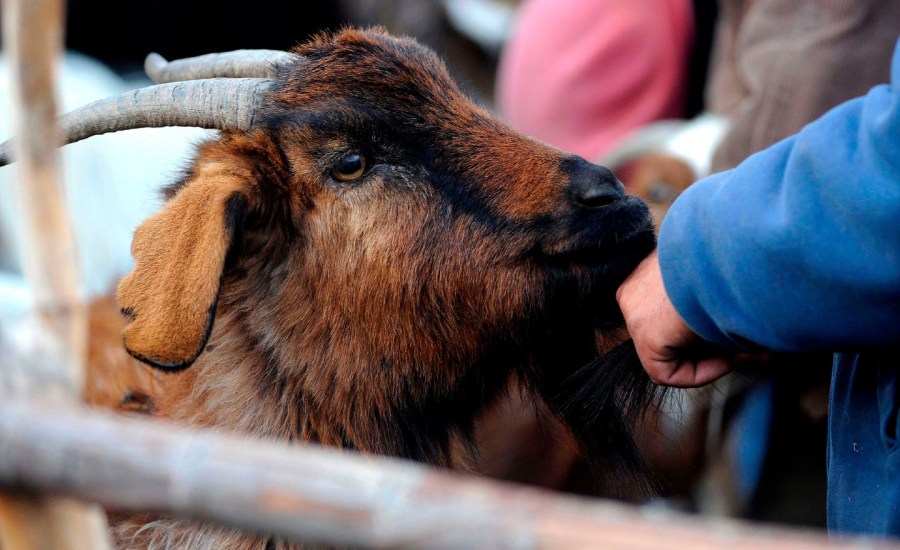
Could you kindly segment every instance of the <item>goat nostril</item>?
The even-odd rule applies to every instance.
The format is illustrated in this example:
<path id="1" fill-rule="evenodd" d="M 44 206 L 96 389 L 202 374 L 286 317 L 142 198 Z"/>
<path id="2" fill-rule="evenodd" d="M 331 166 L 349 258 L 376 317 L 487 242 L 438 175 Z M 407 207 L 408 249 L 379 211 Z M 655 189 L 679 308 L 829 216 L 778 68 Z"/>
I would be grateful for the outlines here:
<path id="1" fill-rule="evenodd" d="M 585 208 L 596 208 L 608 206 L 624 198 L 625 194 L 624 186 L 608 168 L 590 163 L 580 157 L 572 156 L 563 161 L 562 168 L 569 177 L 569 195 L 572 201 Z"/>

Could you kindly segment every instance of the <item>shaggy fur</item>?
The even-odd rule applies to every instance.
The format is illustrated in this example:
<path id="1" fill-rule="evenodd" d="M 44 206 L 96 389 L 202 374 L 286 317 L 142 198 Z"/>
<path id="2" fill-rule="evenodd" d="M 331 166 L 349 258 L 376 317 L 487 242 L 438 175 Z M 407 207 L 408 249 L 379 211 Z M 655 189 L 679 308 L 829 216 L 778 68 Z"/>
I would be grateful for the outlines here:
<path id="1" fill-rule="evenodd" d="M 124 326 L 124 322 L 112 298 L 100 298 L 89 303 L 89 321 L 88 358 L 89 374 L 85 382 L 85 400 L 92 405 L 138 413 L 153 413 L 155 405 L 154 398 L 161 393 L 161 379 L 164 375 L 157 371 L 146 368 L 134 361 L 121 345 L 121 337 Z"/>
<path id="2" fill-rule="evenodd" d="M 645 204 L 626 196 L 610 172 L 516 133 L 464 97 L 433 53 L 410 40 L 374 31 L 347 30 L 319 37 L 295 50 L 301 60 L 281 70 L 271 95 L 249 133 L 228 133 L 202 146 L 184 178 L 168 190 L 168 204 L 136 232 L 133 247 L 137 267 L 119 286 L 120 305 L 132 320 L 125 332 L 125 346 L 133 356 L 171 374 L 154 402 L 158 414 L 184 423 L 230 429 L 257 437 L 309 442 L 451 466 L 463 465 L 476 415 L 502 392 L 513 375 L 564 417 L 598 456 L 631 451 L 624 411 L 638 411 L 650 391 L 633 359 L 607 379 L 604 369 L 578 370 L 597 358 L 597 331 L 615 333 L 620 323 L 613 296 L 617 284 L 655 244 Z M 176 521 L 133 518 L 118 525 L 119 543 L 123 548 L 264 548 L 264 541 Z M 332 175 L 347 154 L 361 155 L 367 164 L 362 176 L 346 182 Z M 599 199 L 585 196 L 586 189 L 606 193 Z M 587 392 L 603 401 L 593 406 Z"/>

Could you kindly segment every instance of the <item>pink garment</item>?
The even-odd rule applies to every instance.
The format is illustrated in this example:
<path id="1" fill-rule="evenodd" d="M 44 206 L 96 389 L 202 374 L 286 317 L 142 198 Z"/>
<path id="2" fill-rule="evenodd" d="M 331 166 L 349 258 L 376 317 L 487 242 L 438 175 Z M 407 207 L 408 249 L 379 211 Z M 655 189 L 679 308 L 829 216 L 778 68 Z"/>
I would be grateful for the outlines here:
<path id="1" fill-rule="evenodd" d="M 608 151 L 630 132 L 654 120 L 683 116 L 688 60 L 694 32 L 691 0 L 528 0 L 523 4 L 513 35 L 502 56 L 498 75 L 497 100 L 500 112 L 514 127 L 541 140 L 593 160 Z"/>

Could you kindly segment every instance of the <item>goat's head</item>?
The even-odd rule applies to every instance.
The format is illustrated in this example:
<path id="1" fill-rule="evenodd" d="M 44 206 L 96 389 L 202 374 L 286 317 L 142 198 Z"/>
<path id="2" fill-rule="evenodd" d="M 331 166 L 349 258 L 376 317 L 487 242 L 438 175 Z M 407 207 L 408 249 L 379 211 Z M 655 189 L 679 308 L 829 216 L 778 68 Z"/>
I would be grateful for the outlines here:
<path id="1" fill-rule="evenodd" d="M 610 171 L 517 134 L 464 97 L 434 54 L 412 41 L 373 31 L 348 30 L 318 38 L 258 70 L 272 78 L 229 81 L 255 104 L 234 123 L 191 122 L 226 129 L 220 139 L 204 144 L 184 177 L 168 190 L 168 204 L 139 228 L 132 244 L 137 267 L 119 286 L 120 305 L 134 319 L 125 332 L 125 345 L 133 355 L 161 369 L 181 370 L 198 361 L 215 361 L 218 347 L 229 349 L 237 339 L 265 359 L 260 371 L 297 389 L 305 403 L 343 425 L 337 444 L 436 460 L 447 441 L 425 450 L 383 441 L 385 435 L 353 427 L 379 420 L 385 431 L 438 432 L 467 423 L 514 371 L 547 389 L 596 353 L 593 329 L 606 317 L 617 317 L 612 290 L 655 243 L 646 207 L 638 199 L 625 196 L 623 186 Z M 216 108 L 228 94 L 211 103 L 209 90 L 223 82 L 196 80 L 169 92 L 174 98 L 198 96 Z"/>

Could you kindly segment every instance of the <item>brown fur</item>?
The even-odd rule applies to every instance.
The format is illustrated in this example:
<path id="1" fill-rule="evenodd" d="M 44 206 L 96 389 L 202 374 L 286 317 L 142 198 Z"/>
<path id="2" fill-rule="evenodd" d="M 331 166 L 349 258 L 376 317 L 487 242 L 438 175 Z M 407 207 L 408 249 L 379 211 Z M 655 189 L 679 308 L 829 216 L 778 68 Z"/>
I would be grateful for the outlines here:
<path id="1" fill-rule="evenodd" d="M 121 345 L 122 332 L 126 324 L 112 298 L 103 298 L 92 301 L 89 306 L 88 373 L 85 384 L 85 400 L 92 405 L 112 409 L 142 413 L 153 413 L 155 406 L 155 402 L 161 392 L 162 387 L 160 380 L 164 375 L 134 360 Z"/>
<path id="2" fill-rule="evenodd" d="M 658 153 L 648 153 L 632 161 L 626 166 L 622 177 L 634 191 L 636 195 L 647 201 L 655 224 L 659 227 L 666 214 L 676 198 L 696 180 L 697 176 L 689 165 L 681 159 L 670 155 Z"/>
<path id="3" fill-rule="evenodd" d="M 464 97 L 435 56 L 413 42 L 372 31 L 348 30 L 320 37 L 296 50 L 303 60 L 283 70 L 254 130 L 227 134 L 202 146 L 184 179 L 170 189 L 168 204 L 139 229 L 134 239 L 135 270 L 119 285 L 119 304 L 133 320 L 124 333 L 129 353 L 162 369 L 182 372 L 164 377 L 156 403 L 158 414 L 180 422 L 233 430 L 255 437 L 310 442 L 455 466 L 464 464 L 476 415 L 501 394 L 513 374 L 554 409 L 558 385 L 597 353 L 594 330 L 618 323 L 611 290 L 653 245 L 646 208 L 631 198 L 602 209 L 587 209 L 572 199 L 565 163 L 571 156 L 515 133 Z M 133 518 L 118 526 L 119 546 L 126 547 L 261 548 L 265 539 L 245 539 L 191 523 Z M 341 154 L 360 150 L 372 165 L 357 182 L 337 182 L 328 173 Z"/>

